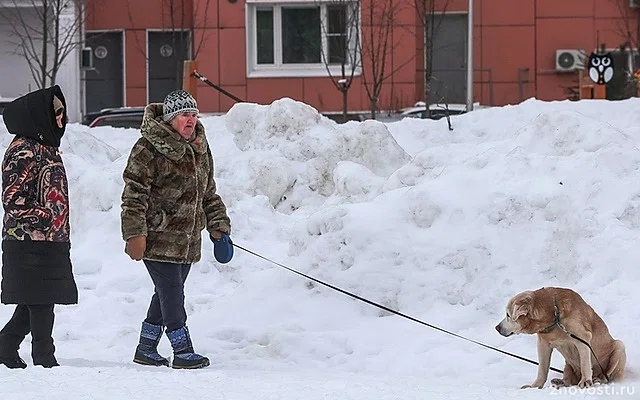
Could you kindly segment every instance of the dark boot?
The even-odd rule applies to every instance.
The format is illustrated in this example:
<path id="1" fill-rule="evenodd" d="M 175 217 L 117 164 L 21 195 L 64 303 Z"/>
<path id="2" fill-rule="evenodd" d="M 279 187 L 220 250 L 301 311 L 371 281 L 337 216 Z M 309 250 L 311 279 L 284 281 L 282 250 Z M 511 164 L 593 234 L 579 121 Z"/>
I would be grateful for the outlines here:
<path id="1" fill-rule="evenodd" d="M 23 369 L 27 367 L 27 365 L 19 356 L 11 357 L 6 357 L 0 356 L 0 365 L 4 365 L 8 368 L 13 369 L 19 369 L 17 368 Z"/>
<path id="2" fill-rule="evenodd" d="M 49 368 L 55 367 L 59 365 L 54 355 L 55 351 L 54 341 L 52 335 L 55 315 L 54 314 L 54 304 L 43 304 L 41 305 L 28 305 L 30 316 L 30 321 L 32 341 L 32 357 L 34 365 Z"/>
<path id="3" fill-rule="evenodd" d="M 14 369 L 19 368 L 23 369 L 28 366 L 20 357 L 18 351 L 20 345 L 30 330 L 29 323 L 29 312 L 27 306 L 19 305 L 16 308 L 12 317 L 7 323 L 0 333 L 0 365 L 4 365 L 8 368 Z"/>
<path id="4" fill-rule="evenodd" d="M 53 343 L 53 338 L 48 338 L 50 339 L 36 340 L 32 341 L 32 357 L 34 366 L 42 366 L 45 368 L 50 368 L 59 366 L 59 365 L 54 355 L 55 351 L 55 347 Z"/>
<path id="5" fill-rule="evenodd" d="M 179 329 L 166 333 L 171 343 L 174 353 L 172 368 L 177 369 L 195 369 L 207 367 L 210 363 L 208 358 L 194 352 L 188 328 L 185 326 Z"/>
<path id="6" fill-rule="evenodd" d="M 169 360 L 161 356 L 157 351 L 157 347 L 163 332 L 163 328 L 161 326 L 150 324 L 143 321 L 140 336 L 139 343 L 136 349 L 133 361 L 136 363 L 144 365 L 161 366 L 169 366 Z"/>
<path id="7" fill-rule="evenodd" d="M 20 357 L 18 352 L 19 344 L 18 339 L 11 335 L 1 334 L 0 332 L 0 365 L 3 364 L 8 368 L 14 369 L 19 368 L 26 368 L 27 364 Z"/>

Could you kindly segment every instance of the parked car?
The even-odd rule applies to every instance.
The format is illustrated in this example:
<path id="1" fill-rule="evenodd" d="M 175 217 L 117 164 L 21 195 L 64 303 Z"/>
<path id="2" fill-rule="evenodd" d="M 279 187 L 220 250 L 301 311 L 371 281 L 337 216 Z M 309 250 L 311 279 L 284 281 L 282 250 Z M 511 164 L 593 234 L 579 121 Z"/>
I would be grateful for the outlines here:
<path id="1" fill-rule="evenodd" d="M 429 108 L 430 112 L 429 119 L 438 120 L 448 115 L 451 116 L 463 114 L 467 112 L 466 104 L 459 104 L 430 104 Z M 412 107 L 410 107 L 399 110 L 401 118 L 427 118 L 426 113 L 426 106 L 424 102 L 418 102 Z M 474 108 L 478 107 L 479 103 L 474 104 Z"/>
<path id="2" fill-rule="evenodd" d="M 346 121 L 344 121 L 342 112 L 323 112 L 322 115 L 338 123 L 342 123 Z M 347 121 L 356 121 L 360 122 L 366 120 L 367 116 L 365 114 L 356 112 L 351 112 L 347 114 Z"/>
<path id="3" fill-rule="evenodd" d="M 107 126 L 122 128 L 132 128 L 139 129 L 142 122 L 144 111 L 144 107 L 120 107 L 116 108 L 109 108 L 103 109 L 98 112 L 94 112 L 86 114 L 82 123 L 92 128 L 94 127 Z"/>

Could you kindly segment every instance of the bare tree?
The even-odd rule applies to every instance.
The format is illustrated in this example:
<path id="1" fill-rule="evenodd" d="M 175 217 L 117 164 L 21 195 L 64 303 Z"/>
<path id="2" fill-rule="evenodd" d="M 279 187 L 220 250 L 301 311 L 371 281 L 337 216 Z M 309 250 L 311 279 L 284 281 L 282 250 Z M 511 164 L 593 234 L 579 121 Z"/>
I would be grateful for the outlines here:
<path id="1" fill-rule="evenodd" d="M 629 0 L 609 0 L 614 2 L 618 10 L 620 18 L 617 23 L 617 33 L 624 38 L 624 42 L 620 46 L 620 48 L 627 48 L 631 51 L 640 48 L 640 7 L 632 8 L 629 5 Z M 630 66 L 632 70 L 637 70 L 640 66 L 636 65 L 633 59 Z"/>
<path id="2" fill-rule="evenodd" d="M 437 3 L 443 7 L 439 10 L 436 9 L 436 0 L 414 0 L 414 5 L 420 19 L 423 30 L 424 72 L 424 100 L 426 108 L 426 118 L 430 117 L 430 96 L 433 89 L 431 85 L 434 79 L 433 74 L 433 62 L 435 50 L 434 45 L 434 40 L 440 29 L 442 18 L 438 18 L 445 14 L 449 4 L 449 0 L 441 1 Z M 466 62 L 472 62 L 471 59 Z"/>
<path id="3" fill-rule="evenodd" d="M 40 89 L 55 84 L 58 72 L 65 59 L 77 48 L 83 43 L 79 33 L 86 16 L 85 0 L 12 0 L 13 7 L 5 7 L 0 15 L 10 26 L 10 37 L 8 41 L 17 47 L 15 53 L 21 56 L 26 60 L 33 78 Z"/>
<path id="4" fill-rule="evenodd" d="M 321 59 L 326 68 L 328 74 L 336 88 L 342 94 L 342 117 L 344 122 L 348 120 L 348 92 L 353 82 L 353 78 L 361 66 L 360 46 L 360 18 L 361 0 L 334 0 L 329 2 L 322 2 L 326 5 L 327 23 L 321 23 L 322 40 L 321 51 Z M 338 74 L 334 71 L 337 66 Z"/>
<path id="5" fill-rule="evenodd" d="M 640 95 L 640 84 L 638 72 L 640 68 L 637 61 L 638 51 L 640 47 L 640 7 L 630 7 L 630 0 L 609 0 L 614 3 L 618 10 L 620 18 L 617 21 L 617 32 L 624 41 L 618 46 L 619 54 L 622 56 L 617 59 L 626 59 L 624 65 L 615 65 L 616 72 L 612 81 L 607 84 L 607 98 L 611 99 L 626 98 Z"/>
<path id="6" fill-rule="evenodd" d="M 400 10 L 402 2 L 391 0 L 378 0 L 368 2 L 368 7 L 364 7 L 362 12 L 363 30 L 363 39 L 361 43 L 361 52 L 363 63 L 363 81 L 370 105 L 371 118 L 376 120 L 376 114 L 379 108 L 380 95 L 386 80 L 392 76 L 396 71 L 415 59 L 415 57 L 410 58 L 400 65 L 390 69 L 391 64 L 388 58 L 394 47 L 402 44 L 393 42 L 393 31 L 396 24 L 396 15 Z"/>
<path id="7" fill-rule="evenodd" d="M 361 44 L 361 51 L 363 62 L 363 81 L 370 105 L 371 118 L 376 120 L 376 112 L 378 108 L 378 103 L 381 90 L 386 77 L 386 68 L 389 64 L 386 59 L 392 46 L 391 42 L 394 23 L 394 16 L 395 12 L 393 4 L 393 0 L 378 0 L 378 2 L 370 1 L 367 8 L 362 10 L 363 15 L 362 20 L 368 25 L 366 33 L 366 37 Z"/>

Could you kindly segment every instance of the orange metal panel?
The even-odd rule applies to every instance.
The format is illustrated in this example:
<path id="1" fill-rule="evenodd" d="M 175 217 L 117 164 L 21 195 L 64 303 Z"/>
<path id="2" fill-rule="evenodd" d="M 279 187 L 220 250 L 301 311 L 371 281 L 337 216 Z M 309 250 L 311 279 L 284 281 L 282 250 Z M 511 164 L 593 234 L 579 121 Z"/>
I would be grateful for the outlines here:
<path id="1" fill-rule="evenodd" d="M 126 86 L 126 106 L 145 106 L 147 103 L 147 93 L 146 86 L 140 87 L 130 86 Z"/>
<path id="2" fill-rule="evenodd" d="M 216 90 L 205 84 L 201 83 L 198 87 L 198 107 L 201 112 L 216 112 L 220 111 L 220 93 Z"/>
<path id="3" fill-rule="evenodd" d="M 534 0 L 481 0 L 479 5 L 482 19 L 481 22 L 483 26 L 490 25 L 535 25 L 535 13 Z"/>
<path id="4" fill-rule="evenodd" d="M 454 12 L 466 12 L 468 8 L 468 0 L 435 0 L 435 10 L 439 11 Z M 480 7 L 478 3 L 481 1 L 476 0 L 474 3 L 474 11 L 479 11 Z M 429 3 L 433 0 L 427 0 L 427 3 Z"/>
<path id="5" fill-rule="evenodd" d="M 553 17 L 551 18 L 562 17 L 593 17 L 594 14 L 595 2 L 607 2 L 612 0 L 536 0 L 536 13 L 538 18 Z"/>
<path id="6" fill-rule="evenodd" d="M 533 26 L 494 26 L 494 27 L 483 27 L 483 37 L 490 46 L 485 46 L 482 50 L 482 65 L 484 69 L 491 69 L 494 82 L 518 82 L 518 68 L 527 67 L 533 68 L 534 64 L 535 38 L 535 32 Z"/>
<path id="7" fill-rule="evenodd" d="M 220 77 L 220 81 L 223 86 L 228 85 L 246 85 L 246 51 L 244 50 L 246 47 L 245 32 L 245 28 L 229 28 L 220 30 L 220 55 L 219 59 Z"/>
<path id="8" fill-rule="evenodd" d="M 416 86 L 411 83 L 395 83 L 383 86 L 378 103 L 378 109 L 386 111 L 394 111 L 404 107 L 413 106 L 417 100 L 416 99 Z M 369 110 L 370 108 L 369 100 L 365 92 L 363 99 L 362 110 Z M 423 96 L 419 93 L 418 93 L 419 99 Z"/>
<path id="9" fill-rule="evenodd" d="M 218 11 L 220 16 L 219 25 L 221 29 L 228 28 L 245 28 L 245 7 L 242 0 L 232 3 L 226 0 L 218 1 Z M 211 3 L 217 3 L 212 0 Z M 199 0 L 203 2 L 207 0 Z"/>
<path id="10" fill-rule="evenodd" d="M 578 72 L 574 73 L 549 75 L 542 75 L 537 78 L 538 93 L 537 97 L 538 99 L 547 101 L 568 99 L 568 95 L 564 92 L 564 87 L 569 87 L 573 86 L 578 87 Z"/>
<path id="11" fill-rule="evenodd" d="M 637 17 L 638 9 L 633 9 L 628 7 L 629 0 L 609 0 L 607 1 L 595 1 L 594 14 L 596 18 L 625 18 L 636 19 Z"/>
<path id="12" fill-rule="evenodd" d="M 199 51 L 196 58 L 199 62 L 198 67 L 198 71 L 213 82 L 218 83 L 220 80 L 220 62 L 218 40 L 218 29 L 197 29 L 194 36 L 197 43 L 194 43 L 194 47 L 199 47 Z"/>
<path id="13" fill-rule="evenodd" d="M 303 80 L 299 78 L 283 79 L 285 78 L 253 78 L 247 80 L 247 101 L 262 104 L 269 104 L 275 100 L 284 97 L 288 97 L 302 102 L 304 95 L 303 84 Z"/>
<path id="14" fill-rule="evenodd" d="M 133 87 L 146 87 L 147 76 L 146 63 L 146 35 L 145 31 L 135 31 L 129 30 L 125 32 L 125 59 L 126 85 Z"/>
<path id="15" fill-rule="evenodd" d="M 556 49 L 583 49 L 588 52 L 594 47 L 595 42 L 594 21 L 592 18 L 558 18 L 556 19 L 539 19 L 537 25 L 537 44 L 536 48 L 537 54 L 537 74 L 555 72 L 555 57 Z"/>
<path id="16" fill-rule="evenodd" d="M 194 18 L 194 24 L 196 28 L 218 28 L 219 24 L 220 7 L 218 7 L 219 1 L 217 0 L 193 0 Z"/>
<path id="17" fill-rule="evenodd" d="M 519 86 L 517 82 L 511 82 L 509 83 L 494 83 L 494 102 L 499 105 L 516 104 L 520 103 L 519 92 Z M 488 104 L 488 97 L 487 102 L 483 104 Z"/>
<path id="18" fill-rule="evenodd" d="M 224 89 L 235 96 L 240 98 L 243 100 L 247 101 L 246 88 L 244 85 L 240 86 L 225 85 Z M 224 112 L 228 111 L 236 102 L 235 100 L 221 93 L 219 96 L 220 98 L 220 102 L 219 111 Z"/>
<path id="19" fill-rule="evenodd" d="M 308 78 L 303 80 L 303 97 L 302 101 L 313 106 L 319 110 L 334 111 L 342 110 L 343 104 L 342 94 L 331 81 L 331 78 Z M 348 92 L 348 96 L 347 101 L 349 110 L 362 110 L 362 104 L 361 79 L 355 76 L 353 83 Z"/>
<path id="20" fill-rule="evenodd" d="M 388 57 L 390 61 L 387 65 L 386 70 L 386 74 L 393 74 L 393 82 L 415 82 L 415 73 L 417 64 L 422 65 L 422 61 L 416 58 L 415 44 L 416 36 L 413 29 L 409 30 L 408 29 L 396 28 L 393 32 L 393 48 L 389 50 Z"/>
<path id="21" fill-rule="evenodd" d="M 594 20 L 595 40 L 593 48 L 589 49 L 590 51 L 604 43 L 607 48 L 617 48 L 627 41 L 626 31 L 632 32 L 631 46 L 638 39 L 635 35 L 637 23 L 637 19 L 628 20 L 624 20 L 620 18 L 610 19 L 603 19 L 599 18 Z"/>

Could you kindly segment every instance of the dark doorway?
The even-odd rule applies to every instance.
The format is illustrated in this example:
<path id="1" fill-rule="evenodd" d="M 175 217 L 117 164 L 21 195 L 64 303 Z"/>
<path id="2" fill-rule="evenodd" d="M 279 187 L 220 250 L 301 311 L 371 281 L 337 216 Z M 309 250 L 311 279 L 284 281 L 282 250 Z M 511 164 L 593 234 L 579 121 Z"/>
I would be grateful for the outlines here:
<path id="1" fill-rule="evenodd" d="M 123 48 L 122 32 L 88 32 L 86 35 L 86 45 L 91 48 L 93 61 L 93 69 L 87 70 L 85 78 L 85 113 L 95 112 L 105 108 L 116 107 L 120 107 L 124 105 Z"/>
<path id="2" fill-rule="evenodd" d="M 149 66 L 148 71 L 148 90 L 149 102 L 162 102 L 168 92 L 182 88 L 182 84 L 183 62 L 189 58 L 190 38 L 189 32 L 185 31 L 172 31 L 168 32 L 148 32 L 148 60 Z"/>
<path id="3" fill-rule="evenodd" d="M 432 45 L 432 71 L 429 98 L 431 104 L 438 103 L 466 103 L 467 35 L 467 14 L 436 14 L 429 20 L 433 25 L 433 31 L 428 28 L 429 41 Z"/>

